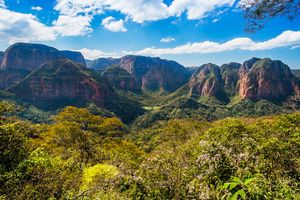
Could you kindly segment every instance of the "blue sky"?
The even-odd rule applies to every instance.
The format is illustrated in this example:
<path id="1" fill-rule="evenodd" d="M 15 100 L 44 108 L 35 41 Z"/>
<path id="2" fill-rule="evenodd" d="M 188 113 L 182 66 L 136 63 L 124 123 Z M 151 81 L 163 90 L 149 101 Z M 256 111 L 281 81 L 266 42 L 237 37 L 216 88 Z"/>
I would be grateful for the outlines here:
<path id="1" fill-rule="evenodd" d="M 279 59 L 286 63 L 292 68 L 300 68 L 300 21 L 299 17 L 292 21 L 282 17 L 276 18 L 269 22 L 265 28 L 252 35 L 244 31 L 246 22 L 236 0 L 119 0 L 0 0 L 0 49 L 4 50 L 10 45 L 16 42 L 27 42 L 42 43 L 61 49 L 68 49 L 81 51 L 86 58 L 92 59 L 100 57 L 117 57 L 129 54 L 134 54 L 154 56 L 175 60 L 186 66 L 194 66 L 209 62 L 220 64 L 232 61 L 241 62 L 252 57 L 269 57 L 273 59 Z"/>

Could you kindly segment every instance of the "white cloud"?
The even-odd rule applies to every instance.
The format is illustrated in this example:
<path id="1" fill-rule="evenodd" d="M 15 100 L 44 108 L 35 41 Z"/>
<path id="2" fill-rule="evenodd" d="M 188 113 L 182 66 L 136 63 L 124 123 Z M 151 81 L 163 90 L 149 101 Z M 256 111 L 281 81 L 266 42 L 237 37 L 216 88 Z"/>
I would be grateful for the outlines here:
<path id="1" fill-rule="evenodd" d="M 104 0 L 103 4 L 107 9 L 112 10 L 118 11 L 128 16 L 133 21 L 138 23 L 142 23 L 146 21 L 154 21 L 162 19 L 169 17 L 168 8 L 168 7 L 164 2 L 163 4 L 163 0 L 136 0 L 124 1 L 108 0 Z"/>
<path id="2" fill-rule="evenodd" d="M 100 50 L 95 50 L 84 48 L 83 49 L 77 50 L 75 50 L 81 52 L 83 56 L 87 59 L 93 60 L 98 58 L 105 57 L 117 57 L 121 56 L 116 53 L 110 53 L 104 52 Z"/>
<path id="3" fill-rule="evenodd" d="M 236 0 L 174 0 L 171 5 L 168 9 L 171 16 L 175 16 L 174 15 L 178 16 L 182 15 L 185 11 L 187 14 L 187 18 L 190 19 L 200 19 L 204 17 L 209 12 L 219 7 L 228 6 L 233 6 L 233 5 Z"/>
<path id="4" fill-rule="evenodd" d="M 127 20 L 129 19 L 138 23 L 143 23 L 147 21 L 154 21 L 167 18 L 173 16 L 180 16 L 186 12 L 188 19 L 202 19 L 207 13 L 212 11 L 217 8 L 224 6 L 232 6 L 234 0 L 173 0 L 170 6 L 164 3 L 163 0 L 132 0 L 128 1 L 106 0 L 56 0 L 56 4 L 53 9 L 59 12 L 58 18 L 52 23 L 52 26 L 48 26 L 40 22 L 39 19 L 31 14 L 25 14 L 12 11 L 6 9 L 4 0 L 0 0 L 0 40 L 5 41 L 10 43 L 18 41 L 44 41 L 55 40 L 57 36 L 82 36 L 88 34 L 93 31 L 91 26 L 94 16 L 103 14 L 106 11 L 117 11 L 125 15 Z M 120 31 L 124 32 L 128 30 L 124 27 L 124 19 L 116 20 L 110 17 L 105 20 L 102 23 L 106 29 L 116 32 Z M 41 7 L 35 6 L 37 7 L 32 7 L 33 10 L 41 11 Z"/>
<path id="5" fill-rule="evenodd" d="M 299 49 L 300 47 L 299 43 L 298 45 L 295 45 L 291 47 L 292 50 L 297 49 Z"/>
<path id="6" fill-rule="evenodd" d="M 30 14 L 24 14 L 15 12 L 0 8 L 0 40 L 5 42 L 12 43 L 21 41 L 25 42 L 34 41 L 44 41 L 55 40 L 57 33 L 50 27 L 45 26 L 44 24 L 40 23 L 36 17 Z"/>
<path id="7" fill-rule="evenodd" d="M 217 23 L 220 19 L 221 18 L 216 18 L 212 20 L 213 23 Z"/>
<path id="8" fill-rule="evenodd" d="M 57 20 L 53 22 L 52 26 L 47 26 L 40 22 L 37 17 L 31 14 L 25 14 L 12 11 L 2 8 L 0 8 L 0 41 L 4 42 L 8 42 L 10 44 L 17 42 L 47 41 L 55 40 L 59 36 L 72 36 L 85 35 L 91 32 L 92 30 L 90 27 L 91 18 L 87 16 L 76 16 L 72 17 L 63 15 L 59 16 Z"/>
<path id="9" fill-rule="evenodd" d="M 86 15 L 91 15 L 102 14 L 103 12 L 103 0 L 57 0 L 57 4 L 55 5 L 54 9 L 60 12 L 60 14 L 65 15 L 71 16 Z"/>
<path id="10" fill-rule="evenodd" d="M 90 28 L 90 24 L 92 20 L 89 16 L 68 16 L 60 15 L 57 20 L 53 22 L 53 29 L 62 36 L 82 36 L 92 32 L 92 28 Z"/>
<path id="11" fill-rule="evenodd" d="M 236 0 L 173 0 L 170 6 L 164 3 L 163 0 L 132 0 L 128 1 L 106 0 L 84 0 L 86 1 L 78 0 L 57 0 L 57 5 L 55 6 L 55 10 L 59 11 L 61 14 L 70 16 L 87 15 L 92 16 L 102 14 L 106 10 L 112 10 L 117 11 L 125 15 L 130 19 L 135 22 L 139 23 L 143 23 L 147 21 L 154 21 L 164 19 L 173 16 L 180 16 L 186 12 L 188 19 L 201 19 L 210 12 L 216 9 L 225 6 L 232 6 Z"/>
<path id="12" fill-rule="evenodd" d="M 285 47 L 296 45 L 300 43 L 300 31 L 284 31 L 283 33 L 272 39 L 262 42 L 256 42 L 248 38 L 236 38 L 232 40 L 228 41 L 224 43 L 220 43 L 209 41 L 190 43 L 172 48 L 156 48 L 152 47 L 143 49 L 143 50 L 132 52 L 127 52 L 128 54 L 147 55 L 156 56 L 176 54 L 194 54 L 213 53 L 229 51 L 236 50 L 247 50 L 251 51 L 264 50 L 268 50 L 276 48 Z"/>
<path id="13" fill-rule="evenodd" d="M 91 50 L 86 48 L 79 50 L 87 59 L 94 59 L 102 57 L 119 57 L 130 54 L 131 55 L 140 55 L 155 56 L 185 54 L 199 54 L 214 53 L 230 51 L 235 50 L 246 50 L 250 51 L 267 50 L 276 48 L 285 47 L 300 48 L 300 31 L 286 31 L 274 38 L 263 42 L 255 42 L 248 38 L 236 38 L 228 41 L 224 43 L 220 43 L 209 41 L 190 43 L 172 48 L 157 48 L 151 47 L 138 51 L 123 51 L 119 53 L 113 52 L 110 53 L 99 50 Z"/>
<path id="14" fill-rule="evenodd" d="M 170 37 L 167 37 L 163 38 L 159 41 L 162 43 L 169 43 L 175 41 L 175 38 Z"/>
<path id="15" fill-rule="evenodd" d="M 0 8 L 5 8 L 6 7 L 5 4 L 4 0 L 0 0 Z"/>
<path id="16" fill-rule="evenodd" d="M 40 11 L 44 10 L 43 9 L 43 8 L 39 6 L 34 6 L 30 8 L 33 10 Z"/>
<path id="17" fill-rule="evenodd" d="M 124 26 L 124 20 L 116 20 L 114 17 L 110 16 L 102 20 L 102 25 L 108 30 L 114 32 L 126 32 L 127 30 Z"/>

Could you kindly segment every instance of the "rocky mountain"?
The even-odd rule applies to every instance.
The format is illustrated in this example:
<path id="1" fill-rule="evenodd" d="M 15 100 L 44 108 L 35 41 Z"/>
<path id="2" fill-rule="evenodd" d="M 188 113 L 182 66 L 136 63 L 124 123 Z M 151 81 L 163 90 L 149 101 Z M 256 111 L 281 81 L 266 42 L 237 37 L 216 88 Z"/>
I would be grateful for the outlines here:
<path id="1" fill-rule="evenodd" d="M 3 51 L 0 51 L 0 67 L 2 62 L 3 61 L 4 53 Z"/>
<path id="2" fill-rule="evenodd" d="M 181 65 L 174 61 L 165 60 L 158 58 L 139 56 L 134 56 L 130 55 L 128 56 L 122 57 L 120 63 L 119 67 L 124 69 L 133 76 L 135 80 L 140 88 L 146 91 L 156 92 L 160 91 L 161 92 L 172 92 L 179 88 L 187 82 L 189 78 L 189 72 Z"/>
<path id="3" fill-rule="evenodd" d="M 203 96 L 207 96 L 216 97 L 219 99 L 224 99 L 223 82 L 222 77 L 220 72 L 220 68 L 216 65 L 209 63 L 199 67 L 194 73 L 190 79 L 189 83 L 188 83 L 190 90 L 190 95 Z"/>
<path id="4" fill-rule="evenodd" d="M 87 62 L 87 67 L 92 69 L 99 70 L 103 70 L 108 67 L 115 65 L 119 65 L 120 63 L 120 59 L 108 58 L 101 58 Z"/>
<path id="5" fill-rule="evenodd" d="M 57 59 L 64 58 L 63 54 L 58 50 L 52 47 L 51 47 L 44 45 L 38 44 L 20 43 L 16 43 L 8 48 L 5 52 L 2 64 L 1 63 L 1 68 L 4 69 L 25 69 L 31 71 L 37 68 L 42 64 L 48 61 L 54 60 Z"/>
<path id="6" fill-rule="evenodd" d="M 274 61 L 270 59 L 260 59 L 254 58 L 250 60 L 245 62 L 240 69 L 239 76 L 240 74 L 240 79 L 239 94 L 242 99 L 250 99 L 254 100 L 263 99 L 267 99 L 272 101 L 281 100 L 288 96 L 298 92 L 298 85 L 295 76 L 293 76 L 289 67 L 280 61 Z"/>
<path id="7" fill-rule="evenodd" d="M 123 90 L 135 92 L 140 92 L 140 87 L 139 89 L 138 85 L 135 80 L 126 70 L 119 67 L 114 67 L 114 66 L 112 67 L 108 67 L 102 74 L 102 76 L 109 80 L 114 87 L 118 89 Z"/>
<path id="8" fill-rule="evenodd" d="M 81 53 L 77 52 L 69 51 L 60 51 L 52 47 L 40 44 L 20 43 L 16 43 L 8 48 L 3 55 L 3 60 L 0 65 L 1 65 L 0 74 L 0 89 L 6 89 L 20 81 L 32 71 L 38 68 L 42 64 L 46 62 L 58 59 L 67 58 L 76 62 L 81 63 L 85 65 L 84 59 Z M 1 59 L 1 52 L 0 54 L 0 61 Z"/>
<path id="9" fill-rule="evenodd" d="M 72 61 L 83 65 L 86 66 L 86 64 L 85 60 L 83 56 L 80 52 L 78 52 L 67 50 L 62 50 L 64 51 L 60 51 L 64 57 Z"/>
<path id="10" fill-rule="evenodd" d="M 300 69 L 293 69 L 295 70 L 291 70 L 292 74 L 298 78 L 300 78 Z"/>
<path id="11" fill-rule="evenodd" d="M 234 96 L 238 91 L 237 84 L 239 80 L 239 70 L 241 66 L 241 64 L 233 62 L 232 63 L 224 64 L 220 67 L 220 70 L 224 85 L 225 92 L 230 96 Z"/>
<path id="12" fill-rule="evenodd" d="M 46 109 L 51 109 L 65 105 L 80 105 L 86 102 L 92 102 L 101 107 L 105 107 L 105 101 L 115 95 L 114 92 L 109 83 L 104 81 L 100 84 L 87 73 L 84 66 L 65 59 L 61 59 L 53 61 L 45 63 L 16 85 L 8 89 L 8 91 L 14 93 L 16 97 L 27 102 L 30 102 L 39 107 Z"/>

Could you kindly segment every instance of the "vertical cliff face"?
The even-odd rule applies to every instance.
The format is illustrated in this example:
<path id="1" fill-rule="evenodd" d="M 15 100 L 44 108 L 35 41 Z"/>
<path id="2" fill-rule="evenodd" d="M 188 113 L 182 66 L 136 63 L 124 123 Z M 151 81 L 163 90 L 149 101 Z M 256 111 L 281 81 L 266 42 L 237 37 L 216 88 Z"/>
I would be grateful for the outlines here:
<path id="1" fill-rule="evenodd" d="M 235 95 L 238 89 L 237 86 L 237 84 L 239 80 L 239 72 L 241 65 L 242 64 L 232 62 L 232 63 L 225 64 L 220 67 L 220 69 L 224 85 L 224 88 L 227 94 L 231 96 Z"/>
<path id="2" fill-rule="evenodd" d="M 42 64 L 49 61 L 57 59 L 64 58 L 64 57 L 61 53 L 61 52 L 54 48 L 45 45 L 35 44 L 21 43 L 17 43 L 11 46 L 5 51 L 3 61 L 1 65 L 2 70 L 3 69 L 25 69 L 31 71 L 35 69 L 41 65 Z"/>
<path id="3" fill-rule="evenodd" d="M 20 43 L 16 43 L 8 48 L 3 54 L 0 52 L 0 64 L 1 68 L 0 73 L 0 89 L 6 89 L 22 80 L 27 75 L 32 71 L 38 68 L 42 64 L 49 61 L 65 58 L 67 58 L 75 62 L 85 65 L 85 61 L 81 53 L 77 52 L 69 51 L 60 51 L 52 47 L 44 45 L 38 44 Z"/>
<path id="4" fill-rule="evenodd" d="M 138 86 L 144 90 L 149 91 L 173 92 L 174 91 L 183 85 L 188 81 L 189 75 L 188 71 L 181 65 L 176 62 L 167 60 L 163 60 L 159 58 L 146 57 L 142 56 L 126 56 L 120 59 L 120 67 L 124 69 L 133 76 Z"/>
<path id="5" fill-rule="evenodd" d="M 105 107 L 105 98 L 111 98 L 114 94 L 113 89 L 109 85 L 104 82 L 100 85 L 91 77 L 83 71 L 82 72 L 83 67 L 68 60 L 60 59 L 61 60 L 51 61 L 44 64 L 16 85 L 8 89 L 9 92 L 15 93 L 17 97 L 25 101 L 31 102 L 38 106 L 51 105 L 60 104 L 75 104 L 87 102 L 93 102 L 99 106 Z"/>
<path id="6" fill-rule="evenodd" d="M 189 81 L 190 95 L 205 96 L 213 96 L 218 98 L 221 99 L 224 97 L 223 84 L 222 78 L 220 72 L 220 68 L 217 66 L 213 64 L 209 63 L 209 64 L 202 65 L 201 67 L 196 70 Z"/>
<path id="7" fill-rule="evenodd" d="M 60 51 L 64 57 L 72 61 L 83 65 L 86 66 L 86 64 L 85 60 L 83 56 L 80 52 L 71 51 L 67 50 L 62 50 L 64 51 Z"/>
<path id="8" fill-rule="evenodd" d="M 92 69 L 99 70 L 104 70 L 109 67 L 113 66 L 120 65 L 120 61 L 121 61 L 120 59 L 110 58 L 100 58 L 98 59 L 97 59 L 90 61 L 87 63 L 87 67 Z"/>
<path id="9" fill-rule="evenodd" d="M 0 51 L 0 67 L 1 65 L 3 60 L 4 54 L 4 52 L 2 51 Z"/>
<path id="10" fill-rule="evenodd" d="M 103 77 L 110 81 L 113 86 L 118 89 L 123 90 L 135 92 L 140 92 L 140 87 L 139 89 L 138 85 L 135 80 L 126 70 L 119 67 L 109 67 L 102 73 Z"/>
<path id="11" fill-rule="evenodd" d="M 269 59 L 263 59 L 254 61 L 252 58 L 251 62 L 245 62 L 240 70 L 240 85 L 239 94 L 242 99 L 249 99 L 256 100 L 260 99 L 277 100 L 281 100 L 294 93 L 297 84 L 293 82 L 294 78 L 289 67 L 280 61 L 273 61 Z"/>

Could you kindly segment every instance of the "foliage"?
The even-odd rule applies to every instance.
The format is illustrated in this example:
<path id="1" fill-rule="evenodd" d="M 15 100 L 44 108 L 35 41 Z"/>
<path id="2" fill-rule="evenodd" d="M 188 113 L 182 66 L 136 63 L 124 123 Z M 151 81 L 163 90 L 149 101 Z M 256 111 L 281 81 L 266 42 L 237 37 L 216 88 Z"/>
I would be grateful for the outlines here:
<path id="1" fill-rule="evenodd" d="M 7 113 L 15 110 L 13 105 L 7 106 L 3 101 L 0 105 L 1 116 L 0 131 L 0 199 L 7 199 L 300 199 L 300 113 L 257 118 L 229 118 L 212 122 L 208 122 L 196 119 L 175 119 L 161 122 L 145 129 L 129 129 L 118 119 L 114 117 L 102 117 L 93 114 L 86 109 L 71 107 L 67 107 L 54 117 L 52 123 L 46 124 L 32 124 L 23 121 Z M 199 107 L 199 102 L 186 102 Z"/>
<path id="2" fill-rule="evenodd" d="M 264 27 L 267 22 L 273 18 L 279 16 L 286 16 L 289 20 L 293 19 L 299 14 L 300 8 L 300 1 L 298 0 L 279 0 L 275 1 L 263 0 L 243 0 L 240 4 L 242 8 L 245 12 L 245 17 L 248 21 L 247 31 L 254 32 Z"/>

